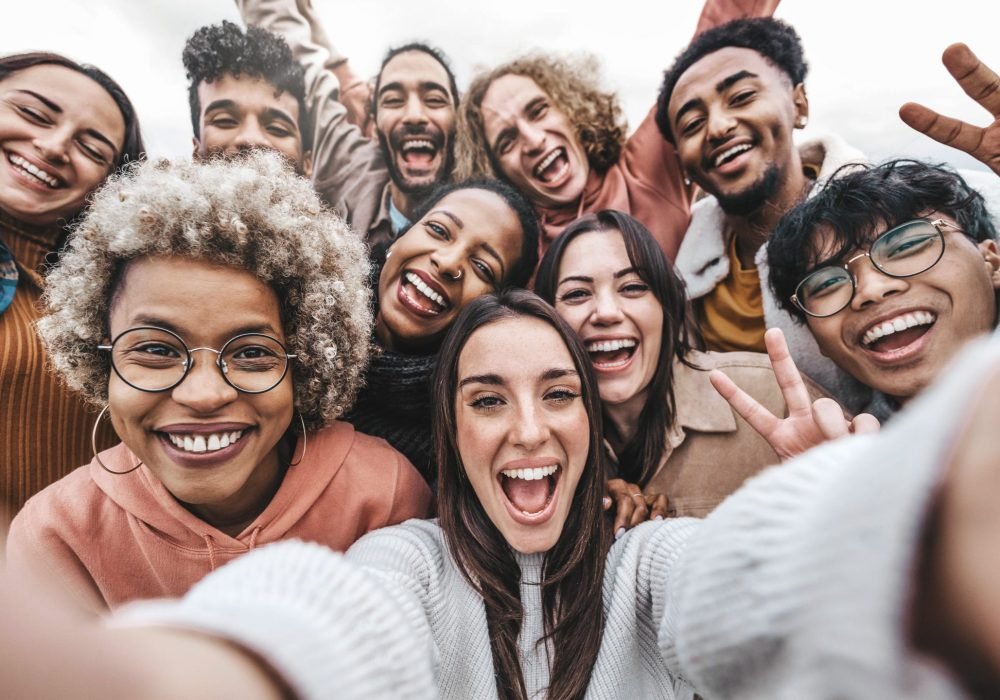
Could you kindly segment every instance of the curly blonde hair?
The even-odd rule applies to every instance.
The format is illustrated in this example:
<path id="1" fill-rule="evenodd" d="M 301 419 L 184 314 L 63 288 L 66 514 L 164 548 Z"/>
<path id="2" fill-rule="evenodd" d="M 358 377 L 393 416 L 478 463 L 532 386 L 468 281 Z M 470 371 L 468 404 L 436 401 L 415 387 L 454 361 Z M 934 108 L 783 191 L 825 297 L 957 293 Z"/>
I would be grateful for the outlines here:
<path id="1" fill-rule="evenodd" d="M 587 55 L 568 58 L 542 54 L 530 54 L 500 65 L 474 77 L 459 107 L 459 122 L 456 139 L 456 179 L 485 175 L 506 179 L 498 165 L 485 134 L 481 107 L 484 96 L 494 81 L 508 74 L 519 75 L 532 79 L 553 101 L 573 125 L 592 169 L 599 173 L 605 172 L 619 159 L 625 140 L 627 128 L 617 94 L 600 90 L 597 78 L 600 69 L 595 57 Z"/>
<path id="2" fill-rule="evenodd" d="M 43 300 L 48 314 L 38 322 L 39 332 L 55 367 L 69 385 L 95 404 L 106 404 L 110 364 L 109 356 L 95 347 L 109 337 L 109 314 L 113 297 L 129 261 L 148 256 L 176 256 L 246 269 L 274 290 L 278 298 L 286 341 L 296 358 L 292 365 L 296 407 L 310 431 L 324 426 L 344 412 L 354 400 L 367 361 L 372 323 L 367 275 L 369 268 L 364 244 L 339 217 L 324 208 L 308 181 L 295 175 L 281 158 L 269 152 L 253 152 L 232 160 L 215 159 L 207 162 L 159 162 L 137 165 L 110 180 L 93 198 L 90 208 L 76 228 L 58 266 L 49 273 Z"/>

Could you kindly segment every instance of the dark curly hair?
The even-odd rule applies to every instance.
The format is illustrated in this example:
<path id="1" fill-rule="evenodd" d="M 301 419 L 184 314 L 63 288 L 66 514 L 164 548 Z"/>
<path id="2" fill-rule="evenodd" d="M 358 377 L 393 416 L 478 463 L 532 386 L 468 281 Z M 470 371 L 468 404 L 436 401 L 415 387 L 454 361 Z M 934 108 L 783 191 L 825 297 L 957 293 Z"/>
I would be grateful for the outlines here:
<path id="1" fill-rule="evenodd" d="M 770 284 L 781 306 L 800 322 L 805 320 L 805 314 L 789 300 L 800 282 L 815 267 L 846 259 L 853 251 L 866 249 L 877 235 L 889 228 L 935 211 L 948 215 L 969 238 L 976 242 L 997 238 L 997 233 L 982 196 L 968 185 L 959 174 L 947 166 L 906 159 L 897 159 L 874 165 L 849 164 L 839 169 L 819 192 L 787 213 L 772 232 L 767 247 Z M 832 246 L 818 245 L 817 236 L 820 230 L 833 237 Z"/>
<path id="2" fill-rule="evenodd" d="M 186 42 L 182 56 L 183 63 L 190 83 L 188 93 L 193 130 L 196 137 L 200 137 L 200 125 L 201 107 L 197 90 L 202 82 L 212 82 L 228 75 L 263 79 L 275 87 L 279 94 L 287 92 L 296 99 L 299 109 L 299 127 L 304 152 L 311 150 L 313 136 L 306 107 L 304 69 L 294 58 L 288 45 L 282 38 L 258 27 L 250 26 L 245 31 L 238 25 L 224 20 L 221 24 L 205 26 L 197 30 Z"/>
<path id="3" fill-rule="evenodd" d="M 675 59 L 672 65 L 665 71 L 657 102 L 656 123 L 662 135 L 668 142 L 674 143 L 668 112 L 670 99 L 680 77 L 693 65 L 707 55 L 728 47 L 736 47 L 754 50 L 787 75 L 793 86 L 803 82 L 808 70 L 799 35 L 792 26 L 780 20 L 772 18 L 745 18 L 731 21 L 698 35 Z"/>
<path id="4" fill-rule="evenodd" d="M 381 86 L 382 74 L 387 64 L 395 57 L 404 53 L 417 52 L 426 54 L 439 63 L 444 70 L 448 78 L 453 104 L 457 110 L 460 98 L 455 76 L 448 59 L 442 50 L 425 42 L 415 41 L 389 49 L 383 58 L 377 75 L 372 97 L 371 114 L 375 115 L 377 111 L 377 96 Z"/>

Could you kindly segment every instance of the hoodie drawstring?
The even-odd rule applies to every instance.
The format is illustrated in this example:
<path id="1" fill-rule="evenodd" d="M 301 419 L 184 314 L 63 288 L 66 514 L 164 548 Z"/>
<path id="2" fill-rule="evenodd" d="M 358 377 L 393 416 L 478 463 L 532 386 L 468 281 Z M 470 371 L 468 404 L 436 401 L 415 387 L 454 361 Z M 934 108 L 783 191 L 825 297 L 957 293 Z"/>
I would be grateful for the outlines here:
<path id="1" fill-rule="evenodd" d="M 255 548 L 256 542 L 258 535 L 261 530 L 261 526 L 257 526 L 252 532 L 249 542 L 249 547 L 248 545 L 249 550 L 253 550 Z"/>
<path id="2" fill-rule="evenodd" d="M 213 541 L 210 535 L 204 533 L 203 537 L 206 543 L 206 547 L 208 552 L 210 565 L 210 571 L 215 571 L 217 564 L 215 556 L 215 549 Z"/>

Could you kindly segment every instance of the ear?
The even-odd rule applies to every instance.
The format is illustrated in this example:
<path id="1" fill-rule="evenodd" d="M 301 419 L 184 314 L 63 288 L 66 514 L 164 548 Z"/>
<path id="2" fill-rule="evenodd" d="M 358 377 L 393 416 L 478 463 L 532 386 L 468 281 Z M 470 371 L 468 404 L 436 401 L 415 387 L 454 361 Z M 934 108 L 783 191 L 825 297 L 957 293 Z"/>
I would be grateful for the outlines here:
<path id="1" fill-rule="evenodd" d="M 310 150 L 303 153 L 301 161 L 301 170 L 304 177 L 308 179 L 312 177 L 313 168 L 312 151 Z"/>
<path id="2" fill-rule="evenodd" d="M 201 143 L 197 137 L 192 137 L 192 158 L 195 160 L 199 160 L 201 151 Z"/>
<path id="3" fill-rule="evenodd" d="M 793 89 L 793 102 L 795 106 L 795 124 L 797 128 L 802 128 L 806 125 L 809 115 L 809 103 L 804 83 L 799 83 Z"/>
<path id="4" fill-rule="evenodd" d="M 979 243 L 978 246 L 984 258 L 990 278 L 992 284 L 995 289 L 1000 289 L 1000 249 L 996 240 L 989 239 Z"/>

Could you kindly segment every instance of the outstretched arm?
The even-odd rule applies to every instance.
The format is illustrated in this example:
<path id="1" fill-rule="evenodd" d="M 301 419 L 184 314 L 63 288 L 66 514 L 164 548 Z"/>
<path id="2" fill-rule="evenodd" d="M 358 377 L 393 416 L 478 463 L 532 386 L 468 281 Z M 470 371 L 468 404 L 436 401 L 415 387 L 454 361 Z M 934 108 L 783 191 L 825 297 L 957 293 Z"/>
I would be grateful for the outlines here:
<path id="1" fill-rule="evenodd" d="M 944 65 L 962 88 L 969 96 L 989 112 L 993 120 L 987 127 L 978 127 L 957 119 L 943 115 L 925 106 L 910 102 L 903 105 L 899 112 L 901 118 L 907 125 L 941 143 L 965 152 L 983 163 L 1000 176 L 1000 76 L 984 63 L 963 42 L 949 45 L 942 55 Z"/>
<path id="2" fill-rule="evenodd" d="M 730 404 L 771 446 L 782 460 L 793 457 L 823 442 L 852 433 L 878 432 L 879 421 L 870 414 L 862 413 L 848 421 L 841 406 L 831 398 L 822 398 L 812 402 L 805 384 L 792 358 L 781 330 L 774 328 L 765 332 L 765 343 L 775 376 L 788 410 L 788 416 L 780 419 L 741 389 L 723 372 L 714 369 L 710 375 L 710 380 L 715 388 Z"/>

